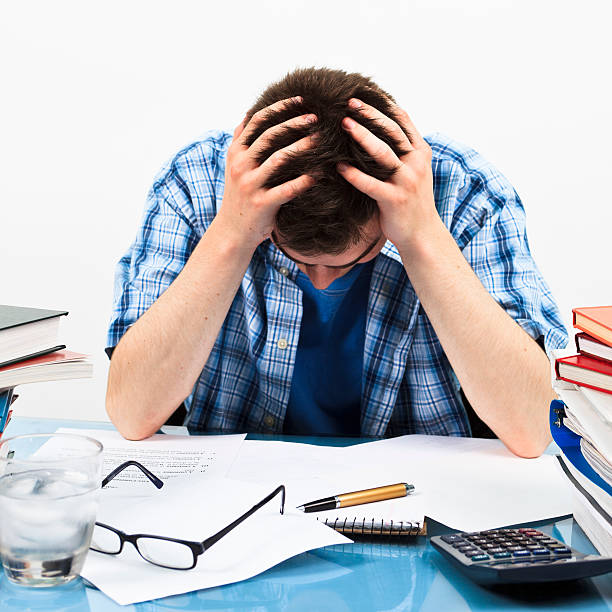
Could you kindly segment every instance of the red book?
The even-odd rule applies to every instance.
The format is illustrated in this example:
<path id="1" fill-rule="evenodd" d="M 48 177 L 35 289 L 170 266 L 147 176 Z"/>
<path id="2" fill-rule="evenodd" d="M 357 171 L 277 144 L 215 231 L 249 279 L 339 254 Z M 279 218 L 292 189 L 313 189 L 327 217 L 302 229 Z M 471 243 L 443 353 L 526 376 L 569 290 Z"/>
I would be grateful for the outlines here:
<path id="1" fill-rule="evenodd" d="M 22 384 L 38 382 L 79 378 L 90 378 L 93 374 L 93 366 L 87 355 L 66 351 L 59 351 L 9 365 L 0 368 L 0 389 L 9 388 Z"/>
<path id="2" fill-rule="evenodd" d="M 555 367 L 557 378 L 569 382 L 586 387 L 612 394 L 612 363 L 588 356 L 584 355 L 575 355 L 568 357 L 560 358 L 556 360 Z"/>
<path id="3" fill-rule="evenodd" d="M 575 341 L 577 350 L 582 354 L 612 362 L 612 347 L 592 337 L 583 331 L 575 335 Z"/>
<path id="4" fill-rule="evenodd" d="M 591 336 L 612 347 L 612 306 L 600 306 L 598 307 L 589 307 L 575 308 L 572 310 L 573 314 L 573 325 Z"/>

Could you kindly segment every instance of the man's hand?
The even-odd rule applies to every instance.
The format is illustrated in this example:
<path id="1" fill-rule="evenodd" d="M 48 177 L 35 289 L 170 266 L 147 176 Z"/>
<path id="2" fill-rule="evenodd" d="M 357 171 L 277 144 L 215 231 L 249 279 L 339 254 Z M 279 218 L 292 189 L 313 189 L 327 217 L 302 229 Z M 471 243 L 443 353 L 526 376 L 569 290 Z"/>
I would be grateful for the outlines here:
<path id="1" fill-rule="evenodd" d="M 378 202 L 382 231 L 398 248 L 407 274 L 466 396 L 478 415 L 513 452 L 524 457 L 535 457 L 542 453 L 549 441 L 548 410 L 552 395 L 549 364 L 545 354 L 484 288 L 437 213 L 433 193 L 430 148 L 418 133 L 405 112 L 397 108 L 397 114 L 408 137 L 396 122 L 361 101 L 350 100 L 350 104 L 365 116 L 375 119 L 409 151 L 398 159 L 390 147 L 357 122 L 345 117 L 342 125 L 360 145 L 382 165 L 397 170 L 387 181 L 380 181 L 350 166 L 338 168 L 343 178 Z"/>
<path id="2" fill-rule="evenodd" d="M 311 187 L 315 181 L 311 176 L 304 175 L 268 190 L 263 186 L 270 175 L 279 167 L 285 164 L 291 156 L 312 147 L 315 141 L 312 135 L 300 139 L 288 146 L 275 152 L 260 166 L 257 162 L 257 152 L 265 148 L 273 137 L 289 128 L 297 128 L 305 126 L 316 121 L 317 117 L 311 114 L 293 118 L 268 129 L 260 135 L 249 148 L 246 144 L 248 137 L 269 114 L 280 109 L 289 102 L 301 99 L 296 98 L 289 100 L 282 100 L 254 114 L 250 121 L 245 125 L 246 119 L 235 129 L 232 143 L 228 150 L 225 177 L 225 188 L 222 206 L 217 216 L 242 244 L 254 249 L 264 240 L 269 237 L 274 225 L 274 219 L 281 205 L 291 200 Z"/>
<path id="3" fill-rule="evenodd" d="M 344 128 L 381 166 L 396 170 L 389 180 L 381 181 L 347 164 L 338 164 L 338 171 L 352 185 L 378 202 L 380 214 L 380 224 L 384 234 L 398 249 L 400 253 L 412 244 L 415 238 L 439 219 L 435 206 L 431 165 L 432 154 L 429 146 L 417 131 L 406 112 L 396 106 L 396 110 L 405 131 L 396 122 L 373 107 L 354 98 L 349 101 L 350 107 L 359 111 L 365 117 L 376 120 L 408 152 L 399 158 L 390 146 L 375 136 L 363 126 L 349 117 L 345 117 L 342 124 Z"/>

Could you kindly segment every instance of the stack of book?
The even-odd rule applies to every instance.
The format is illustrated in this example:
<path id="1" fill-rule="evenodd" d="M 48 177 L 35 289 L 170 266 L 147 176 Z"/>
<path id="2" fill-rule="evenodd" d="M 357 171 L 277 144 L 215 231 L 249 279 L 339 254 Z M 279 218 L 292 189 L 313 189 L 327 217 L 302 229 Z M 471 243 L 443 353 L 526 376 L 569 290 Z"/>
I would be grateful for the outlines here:
<path id="1" fill-rule="evenodd" d="M 0 305 L 0 437 L 10 420 L 12 412 L 11 406 L 17 397 L 13 391 L 16 386 L 27 383 L 82 378 L 90 378 L 93 374 L 93 365 L 86 355 L 65 350 L 66 346 L 58 342 L 60 317 L 67 315 L 65 311 L 46 310 L 42 309 Z"/>
<path id="2" fill-rule="evenodd" d="M 573 486 L 574 496 L 574 517 L 601 554 L 612 555 L 612 306 L 575 308 L 573 312 L 574 327 L 581 331 L 575 335 L 577 354 L 556 359 L 555 363 L 556 381 L 554 387 L 559 399 L 551 403 L 551 429 L 553 437 L 564 453 L 559 458 L 562 469 Z"/>

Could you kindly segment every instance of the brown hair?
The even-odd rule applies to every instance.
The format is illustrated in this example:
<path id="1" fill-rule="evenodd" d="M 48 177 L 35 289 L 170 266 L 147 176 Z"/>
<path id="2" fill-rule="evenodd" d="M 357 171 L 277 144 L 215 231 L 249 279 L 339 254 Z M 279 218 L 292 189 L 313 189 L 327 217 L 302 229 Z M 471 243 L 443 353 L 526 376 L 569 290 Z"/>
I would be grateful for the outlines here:
<path id="1" fill-rule="evenodd" d="M 336 165 L 340 162 L 345 162 L 380 180 L 388 180 L 395 170 L 382 167 L 354 141 L 340 124 L 345 116 L 352 117 L 391 147 L 399 157 L 407 152 L 376 121 L 365 118 L 357 111 L 348 107 L 348 99 L 355 97 L 372 106 L 399 123 L 391 102 L 393 98 L 370 79 L 359 74 L 323 68 L 296 69 L 265 90 L 247 114 L 249 120 L 254 113 L 280 100 L 301 96 L 303 102 L 291 102 L 281 111 L 271 112 L 245 142 L 249 146 L 267 129 L 294 117 L 308 113 L 316 114 L 318 121 L 303 128 L 287 129 L 276 136 L 268 146 L 257 155 L 260 164 L 276 151 L 311 133 L 318 133 L 319 139 L 314 148 L 296 154 L 270 177 L 265 186 L 273 187 L 304 174 L 317 178 L 315 185 L 280 208 L 276 218 L 276 235 L 283 245 L 305 255 L 338 254 L 364 239 L 362 227 L 375 215 L 378 206 L 373 199 L 356 189 L 337 172 Z"/>

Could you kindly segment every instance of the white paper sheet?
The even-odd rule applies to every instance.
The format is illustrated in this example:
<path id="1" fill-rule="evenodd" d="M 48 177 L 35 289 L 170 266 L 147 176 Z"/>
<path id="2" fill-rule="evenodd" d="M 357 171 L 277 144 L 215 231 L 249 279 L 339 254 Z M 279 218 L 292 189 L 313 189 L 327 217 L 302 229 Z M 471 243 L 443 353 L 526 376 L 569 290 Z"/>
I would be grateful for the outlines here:
<path id="1" fill-rule="evenodd" d="M 409 469 L 394 473 L 397 480 L 391 480 L 386 468 L 361 460 L 356 464 L 353 452 L 346 448 L 283 442 L 254 441 L 246 440 L 241 447 L 235 462 L 228 473 L 229 477 L 257 482 L 268 482 L 281 481 L 287 484 L 287 504 L 294 508 L 302 504 L 322 498 L 358 490 L 403 482 L 414 484 L 415 469 Z M 319 520 L 334 519 L 402 521 L 422 524 L 425 512 L 423 490 L 418 488 L 414 493 L 402 498 L 311 514 Z"/>
<path id="2" fill-rule="evenodd" d="M 103 443 L 103 477 L 124 461 L 135 460 L 142 464 L 163 481 L 192 474 L 205 474 L 210 477 L 224 477 L 235 459 L 246 434 L 195 436 L 156 434 L 144 440 L 136 441 L 125 440 L 117 431 L 108 430 L 60 428 L 57 433 L 73 433 L 91 437 Z M 133 492 L 139 494 L 149 491 L 153 494 L 156 490 L 139 469 L 132 467 L 123 471 L 106 486 L 103 491 L 119 489 L 126 493 Z"/>
<path id="3" fill-rule="evenodd" d="M 437 436 L 410 435 L 340 448 L 336 448 L 276 442 L 245 441 L 228 475 L 234 478 L 246 478 L 260 481 L 272 477 L 288 483 L 288 504 L 296 505 L 319 498 L 374 486 L 404 482 L 414 484 L 415 492 L 405 498 L 355 507 L 346 510 L 394 520 L 420 519 L 424 514 L 453 528 L 466 531 L 475 531 L 540 520 L 572 513 L 571 491 L 557 470 L 552 456 L 543 456 L 537 459 L 522 459 L 509 452 L 501 441 Z"/>
<path id="4" fill-rule="evenodd" d="M 512 454 L 501 441 L 437 436 L 409 435 L 350 447 L 346 451 L 356 465 L 377 465 L 393 480 L 410 470 L 414 472 L 414 483 L 417 490 L 423 492 L 425 515 L 458 530 L 475 531 L 537 521 L 572 513 L 571 490 L 556 468 L 554 457 L 547 454 L 535 459 L 523 459 Z"/>
<path id="5" fill-rule="evenodd" d="M 581 391 L 577 390 L 558 390 L 558 394 L 566 406 L 566 411 L 570 419 L 576 425 L 577 433 L 588 440 L 612 463 L 612 426 L 608 426 L 603 422 L 594 406 Z"/>
<path id="6" fill-rule="evenodd" d="M 143 560 L 131 545 L 127 545 L 121 555 L 115 557 L 89 551 L 82 575 L 120 604 L 128 604 L 166 596 L 230 583 L 249 578 L 297 554 L 320 547 L 340 543 L 351 543 L 348 539 L 310 517 L 286 507 L 286 514 L 280 515 L 280 494 L 199 557 L 198 566 L 192 570 L 182 571 L 159 568 Z M 150 533 L 192 540 L 202 540 L 217 532 L 270 493 L 275 487 L 226 479 L 218 480 L 196 475 L 173 480 L 155 497 L 143 499 L 136 503 L 119 505 L 102 501 L 98 519 L 129 533 Z"/>

